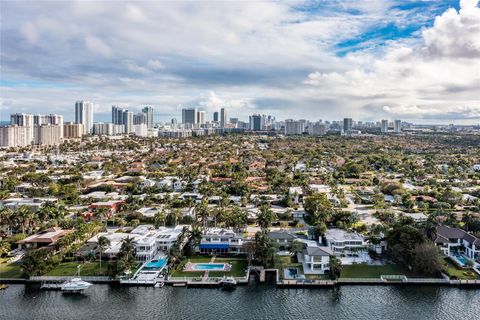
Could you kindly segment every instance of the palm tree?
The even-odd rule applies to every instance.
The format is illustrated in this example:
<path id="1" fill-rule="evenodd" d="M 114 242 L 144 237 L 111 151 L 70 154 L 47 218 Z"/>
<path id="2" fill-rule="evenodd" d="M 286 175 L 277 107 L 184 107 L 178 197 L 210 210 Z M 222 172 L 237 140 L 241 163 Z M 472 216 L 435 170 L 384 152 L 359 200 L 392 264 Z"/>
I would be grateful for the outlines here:
<path id="1" fill-rule="evenodd" d="M 333 256 L 330 256 L 329 267 L 330 273 L 332 280 L 335 280 L 340 277 L 340 276 L 342 269 L 342 265 L 340 259 L 339 259 L 335 256 L 331 255 Z"/>
<path id="2" fill-rule="evenodd" d="M 165 226 L 165 215 L 163 211 L 163 210 L 159 212 L 157 212 L 154 216 L 154 224 L 156 228 L 159 228 L 161 224 L 162 225 Z"/>
<path id="3" fill-rule="evenodd" d="M 271 226 L 273 221 L 276 217 L 274 212 L 272 211 L 268 205 L 265 204 L 260 207 L 260 211 L 258 214 L 257 218 L 257 222 L 259 226 L 262 230 L 268 230 L 270 226 Z"/>
<path id="4" fill-rule="evenodd" d="M 103 252 L 111 243 L 109 239 L 104 236 L 100 236 L 98 239 L 98 246 L 100 251 L 99 258 L 100 269 L 101 271 L 102 260 L 102 256 Z"/>

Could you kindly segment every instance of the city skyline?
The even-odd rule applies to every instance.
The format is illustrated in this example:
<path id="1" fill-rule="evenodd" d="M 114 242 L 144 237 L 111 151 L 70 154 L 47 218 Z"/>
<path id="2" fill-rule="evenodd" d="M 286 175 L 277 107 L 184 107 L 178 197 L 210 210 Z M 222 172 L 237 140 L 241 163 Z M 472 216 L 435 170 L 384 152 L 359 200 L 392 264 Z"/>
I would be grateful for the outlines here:
<path id="1" fill-rule="evenodd" d="M 221 3 L 211 8 L 202 3 L 104 2 L 73 3 L 55 2 L 34 3 L 2 1 L 2 70 L 0 108 L 0 120 L 7 121 L 10 114 L 17 112 L 65 115 L 65 121 L 72 121 L 71 102 L 84 99 L 94 102 L 95 121 L 108 121 L 111 105 L 120 105 L 133 111 L 153 105 L 155 122 L 167 122 L 173 117 L 178 119 L 182 108 L 191 107 L 206 111 L 207 119 L 225 106 L 229 115 L 245 120 L 253 113 L 273 114 L 279 119 L 342 119 L 346 117 L 367 121 L 402 119 L 416 123 L 457 124 L 478 124 L 480 117 L 480 99 L 478 95 L 478 70 L 480 63 L 479 25 L 480 11 L 477 0 L 404 2 L 371 1 L 365 3 L 323 2 L 275 3 Z M 110 15 L 117 19 L 103 19 Z M 73 55 L 80 50 L 83 55 Z M 116 28 L 121 24 L 129 27 Z"/>

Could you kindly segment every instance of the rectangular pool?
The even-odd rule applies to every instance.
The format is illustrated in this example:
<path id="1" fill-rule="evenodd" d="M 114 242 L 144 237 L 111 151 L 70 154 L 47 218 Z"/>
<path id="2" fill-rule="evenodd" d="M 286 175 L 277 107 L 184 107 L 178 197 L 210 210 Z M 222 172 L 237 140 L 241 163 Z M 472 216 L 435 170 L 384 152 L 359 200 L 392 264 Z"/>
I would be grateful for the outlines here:
<path id="1" fill-rule="evenodd" d="M 226 264 L 222 263 L 198 263 L 194 264 L 192 269 L 198 271 L 222 271 L 226 270 Z"/>

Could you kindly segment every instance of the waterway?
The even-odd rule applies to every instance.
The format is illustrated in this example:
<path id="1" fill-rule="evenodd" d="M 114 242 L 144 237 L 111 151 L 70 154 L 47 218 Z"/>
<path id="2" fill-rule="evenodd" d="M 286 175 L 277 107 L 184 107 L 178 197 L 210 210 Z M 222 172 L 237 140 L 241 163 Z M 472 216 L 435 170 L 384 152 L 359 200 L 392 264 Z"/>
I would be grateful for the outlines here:
<path id="1" fill-rule="evenodd" d="M 145 287 L 129 287 L 102 285 L 95 285 L 80 295 L 71 295 L 56 291 L 43 291 L 34 286 L 12 285 L 6 290 L 0 292 L 0 319 L 45 319 L 49 320 L 86 319 L 104 319 L 108 320 L 123 319 L 173 319 L 212 319 L 216 320 L 229 319 L 383 319 L 387 320 L 432 319 L 480 319 L 480 289 L 462 289 L 453 287 L 419 286 L 343 286 L 336 288 L 314 289 L 282 289 L 269 285 L 252 283 L 247 286 L 241 286 L 232 291 L 224 291 L 220 289 L 184 288 L 165 287 L 161 288 Z"/>

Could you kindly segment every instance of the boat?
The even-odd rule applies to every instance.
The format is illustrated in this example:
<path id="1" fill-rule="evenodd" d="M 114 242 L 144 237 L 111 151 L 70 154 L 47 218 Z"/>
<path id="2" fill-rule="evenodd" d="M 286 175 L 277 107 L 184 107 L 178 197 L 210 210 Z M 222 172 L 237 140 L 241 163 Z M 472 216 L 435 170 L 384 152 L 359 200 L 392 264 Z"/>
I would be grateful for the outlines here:
<path id="1" fill-rule="evenodd" d="M 225 288 L 234 288 L 236 286 L 237 282 L 233 277 L 230 277 L 224 276 L 220 282 L 221 285 Z"/>
<path id="2" fill-rule="evenodd" d="M 74 278 L 72 279 L 67 281 L 62 284 L 61 283 L 60 289 L 65 292 L 80 292 L 88 288 L 94 284 L 82 280 L 81 278 Z"/>
<path id="3" fill-rule="evenodd" d="M 160 288 L 164 286 L 166 284 L 163 282 L 157 282 L 154 287 L 156 288 Z"/>
<path id="4" fill-rule="evenodd" d="M 0 284 L 0 290 L 4 290 L 8 288 L 9 286 L 5 284 Z"/>

